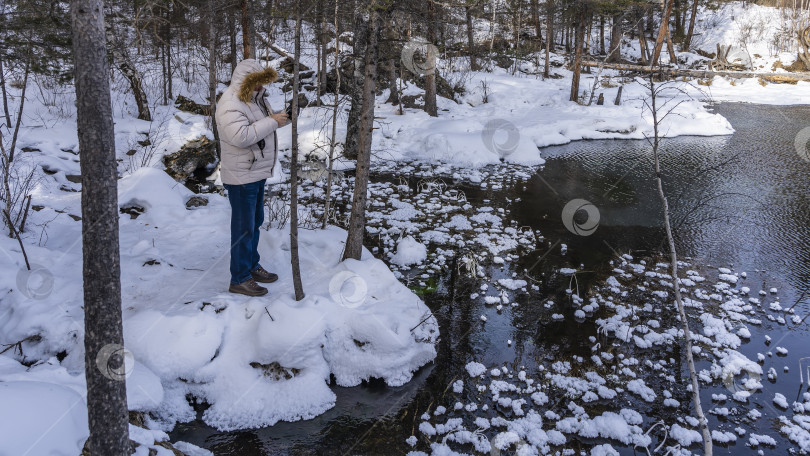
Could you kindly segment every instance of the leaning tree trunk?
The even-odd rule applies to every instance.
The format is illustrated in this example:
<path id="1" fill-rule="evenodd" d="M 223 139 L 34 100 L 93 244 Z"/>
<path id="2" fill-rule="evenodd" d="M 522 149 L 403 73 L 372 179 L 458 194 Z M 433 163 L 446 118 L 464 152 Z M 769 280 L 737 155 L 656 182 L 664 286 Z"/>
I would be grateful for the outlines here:
<path id="1" fill-rule="evenodd" d="M 674 3 L 674 0 L 665 0 L 666 2 L 664 10 L 662 13 L 660 26 L 654 49 L 651 58 L 650 65 L 658 65 L 662 49 L 667 37 L 669 29 L 669 21 L 671 16 Z"/>
<path id="2" fill-rule="evenodd" d="M 638 25 L 639 41 L 641 59 L 641 63 L 644 65 L 648 64 L 650 57 L 650 53 L 648 47 L 648 43 L 646 37 L 646 33 L 643 25 L 640 20 Z"/>
<path id="3" fill-rule="evenodd" d="M 356 12 L 355 15 L 353 28 L 354 36 L 353 46 L 354 68 L 350 89 L 351 105 L 347 121 L 347 131 L 346 138 L 344 142 L 344 156 L 349 159 L 356 159 L 358 156 L 358 138 L 363 97 L 363 82 L 364 66 L 366 47 L 368 39 L 368 24 L 364 19 L 361 14 Z M 362 10 L 362 5 L 357 5 L 356 11 Z"/>
<path id="4" fill-rule="evenodd" d="M 298 302 L 304 298 L 299 261 L 298 230 L 298 105 L 300 74 L 301 38 L 301 23 L 300 4 L 296 3 L 295 54 L 293 69 L 292 108 L 292 140 L 290 162 L 290 183 L 291 187 L 290 218 L 290 243 L 291 262 L 295 297 Z"/>
<path id="5" fill-rule="evenodd" d="M 114 43 L 111 49 L 114 59 L 117 63 L 118 69 L 127 80 L 133 93 L 138 111 L 138 119 L 148 121 L 152 120 L 146 93 L 143 87 L 143 78 L 133 62 L 126 45 L 119 40 L 114 35 L 110 37 L 110 42 Z M 109 33 L 114 34 L 115 30 L 109 29 Z"/>
<path id="6" fill-rule="evenodd" d="M 366 216 L 367 192 L 370 168 L 371 147 L 374 116 L 377 49 L 377 38 L 379 27 L 379 16 L 377 10 L 373 9 L 369 12 L 368 35 L 368 44 L 364 61 L 364 77 L 362 93 L 362 108 L 358 138 L 358 153 L 355 177 L 355 183 L 347 239 L 343 259 L 361 259 L 365 229 Z"/>
<path id="7" fill-rule="evenodd" d="M 72 39 L 74 58 L 74 78 L 76 90 L 77 128 L 82 179 L 81 204 L 82 208 L 83 292 L 85 320 L 85 374 L 87 390 L 86 398 L 90 433 L 86 446 L 92 455 L 129 455 L 131 451 L 128 433 L 128 414 L 125 377 L 121 298 L 117 188 L 117 167 L 104 26 L 104 10 L 102 0 L 71 0 Z"/>

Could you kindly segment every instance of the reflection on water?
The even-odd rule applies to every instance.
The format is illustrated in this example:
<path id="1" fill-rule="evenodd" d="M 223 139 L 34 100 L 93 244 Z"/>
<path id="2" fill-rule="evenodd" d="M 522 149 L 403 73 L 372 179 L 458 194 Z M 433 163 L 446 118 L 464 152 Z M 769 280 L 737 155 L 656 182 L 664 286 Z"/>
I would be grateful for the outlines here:
<path id="1" fill-rule="evenodd" d="M 443 327 L 436 363 L 419 371 L 412 382 L 398 389 L 375 382 L 356 388 L 336 388 L 337 407 L 310 421 L 278 424 L 270 428 L 221 434 L 198 421 L 177 426 L 171 437 L 208 448 L 221 455 L 297 454 L 403 454 L 410 450 L 404 439 L 418 434 L 419 415 L 431 404 L 441 403 L 448 385 L 464 374 L 464 365 L 470 361 L 530 368 L 540 360 L 577 355 L 590 357 L 588 336 L 597 334 L 592 320 L 576 321 L 566 298 L 566 288 L 577 288 L 584 297 L 590 286 L 604 280 L 610 273 L 609 261 L 619 254 L 653 255 L 662 249 L 664 238 L 659 200 L 654 185 L 650 147 L 645 141 L 598 140 L 542 149 L 547 164 L 528 181 L 498 190 L 458 184 L 473 205 L 508 208 L 518 224 L 538 229 L 546 239 L 512 265 L 487 265 L 487 274 L 493 281 L 526 270 L 540 289 L 522 298 L 521 306 L 500 311 L 469 298 L 479 284 L 448 270 L 437 292 L 425 297 Z M 810 164 L 799 157 L 793 145 L 796 134 L 810 123 L 810 108 L 723 104 L 716 108 L 736 129 L 734 136 L 674 138 L 662 141 L 664 184 L 670 201 L 680 254 L 703 266 L 730 266 L 748 273 L 747 284 L 755 294 L 761 287 L 777 286 L 783 307 L 794 305 L 798 316 L 810 314 L 810 298 L 802 293 L 810 287 Z M 764 381 L 765 389 L 760 395 L 761 426 L 767 426 L 778 413 L 768 402 L 779 391 L 792 401 L 799 390 L 798 359 L 810 355 L 806 347 L 807 325 L 782 325 L 765 321 L 762 327 L 752 327 L 752 340 L 740 349 L 751 359 L 778 346 L 789 348 L 788 357 L 768 357 L 762 369 L 776 368 L 781 377 L 776 383 Z M 576 236 L 566 229 L 559 217 L 565 204 L 576 197 L 588 200 L 600 210 L 600 225 L 592 236 Z M 716 454 L 754 454 L 742 441 L 734 447 L 716 448 Z M 583 270 L 573 278 L 559 273 L 560 267 Z M 776 342 L 769 347 L 762 342 L 766 333 Z M 563 320 L 551 319 L 552 312 L 565 315 Z M 791 373 L 784 373 L 784 366 L 795 367 Z M 486 314 L 486 325 L 479 319 Z"/>

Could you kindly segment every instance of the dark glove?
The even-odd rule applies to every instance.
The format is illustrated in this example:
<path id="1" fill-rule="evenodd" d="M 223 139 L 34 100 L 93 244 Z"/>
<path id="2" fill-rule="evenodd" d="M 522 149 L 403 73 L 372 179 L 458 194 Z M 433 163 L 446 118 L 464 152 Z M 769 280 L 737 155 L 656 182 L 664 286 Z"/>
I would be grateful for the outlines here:
<path id="1" fill-rule="evenodd" d="M 265 141 L 266 140 L 262 139 L 257 144 L 262 152 L 265 147 Z"/>

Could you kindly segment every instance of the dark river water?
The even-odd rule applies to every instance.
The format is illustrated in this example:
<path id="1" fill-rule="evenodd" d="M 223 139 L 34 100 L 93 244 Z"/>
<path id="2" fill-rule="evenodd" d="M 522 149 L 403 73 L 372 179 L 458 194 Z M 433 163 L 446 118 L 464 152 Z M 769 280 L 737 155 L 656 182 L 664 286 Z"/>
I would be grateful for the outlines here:
<path id="1" fill-rule="evenodd" d="M 810 124 L 810 107 L 722 104 L 713 108 L 729 120 L 737 133 L 716 137 L 681 137 L 662 141 L 664 184 L 671 205 L 679 255 L 702 267 L 724 267 L 747 272 L 745 283 L 753 293 L 776 286 L 782 307 L 792 307 L 802 319 L 810 312 L 810 164 L 801 158 L 793 145 L 798 132 Z M 463 367 L 470 361 L 515 367 L 536 365 L 540 361 L 575 355 L 590 357 L 588 336 L 596 335 L 596 323 L 569 318 L 557 322 L 545 306 L 522 306 L 501 312 L 469 298 L 476 285 L 449 271 L 442 277 L 437 291 L 424 296 L 440 323 L 442 336 L 436 361 L 417 372 L 410 383 L 395 389 L 376 381 L 356 388 L 333 387 L 338 399 L 335 407 L 315 419 L 238 432 L 219 432 L 198 421 L 178 425 L 170 437 L 203 446 L 218 455 L 397 455 L 411 451 L 404 439 L 418 434 L 419 416 L 431 405 L 442 404 L 447 387 L 457 378 L 467 378 Z M 626 252 L 636 257 L 654 257 L 665 247 L 660 205 L 653 178 L 650 148 L 646 141 L 597 140 L 541 149 L 546 164 L 527 181 L 493 190 L 457 183 L 474 206 L 508 207 L 517 224 L 539 230 L 545 238 L 542 246 L 511 264 L 486 266 L 492 280 L 527 268 L 530 275 L 543 279 L 540 289 L 524 299 L 541 301 L 564 295 L 571 279 L 554 273 L 563 267 L 579 269 L 578 285 L 582 294 L 611 274 L 609 261 Z M 765 454 L 786 454 L 789 446 L 774 421 L 781 413 L 770 404 L 775 392 L 781 392 L 792 403 L 804 390 L 799 379 L 800 359 L 810 355 L 807 323 L 782 325 L 764 319 L 762 326 L 750 326 L 753 338 L 739 349 L 750 358 L 779 346 L 789 349 L 788 356 L 767 357 L 762 370 L 774 367 L 780 375 L 775 383 L 763 378 L 764 390 L 753 397 L 754 405 L 765 415 L 757 421 L 758 433 L 773 435 L 781 444 L 775 449 L 765 448 Z M 586 199 L 599 210 L 598 230 L 590 236 L 573 235 L 561 222 L 562 209 L 569 200 Z M 742 437 L 735 445 L 715 447 L 715 454 L 757 454 Z M 705 410 L 711 407 L 711 393 L 728 392 L 720 386 L 703 390 Z M 572 448 L 580 450 L 575 436 L 568 436 Z M 729 418 L 711 415 L 712 424 Z M 479 324 L 482 313 L 488 317 L 487 325 Z M 767 347 L 763 336 L 768 335 L 774 340 Z M 631 448 L 622 448 L 622 454 L 634 454 Z M 554 312 L 574 313 L 557 307 Z"/>

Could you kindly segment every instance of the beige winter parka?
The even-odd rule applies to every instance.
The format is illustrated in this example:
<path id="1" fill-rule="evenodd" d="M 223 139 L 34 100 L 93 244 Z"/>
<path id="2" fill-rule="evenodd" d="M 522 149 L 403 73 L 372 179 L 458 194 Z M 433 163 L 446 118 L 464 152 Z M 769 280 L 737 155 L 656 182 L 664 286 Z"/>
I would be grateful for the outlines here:
<path id="1" fill-rule="evenodd" d="M 240 185 L 252 183 L 272 176 L 277 157 L 278 144 L 276 130 L 280 125 L 268 115 L 274 113 L 265 98 L 266 94 L 264 87 L 259 91 L 254 90 L 256 86 L 272 83 L 279 77 L 273 68 L 262 66 L 260 62 L 254 59 L 244 59 L 235 68 L 230 84 L 217 103 L 215 116 L 221 147 L 221 179 L 223 184 Z"/>

